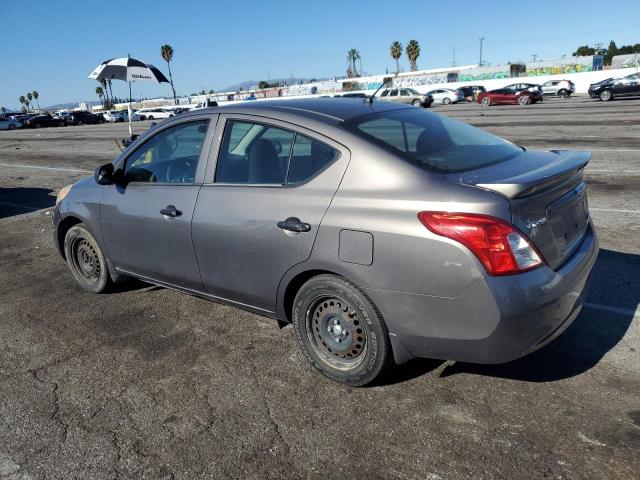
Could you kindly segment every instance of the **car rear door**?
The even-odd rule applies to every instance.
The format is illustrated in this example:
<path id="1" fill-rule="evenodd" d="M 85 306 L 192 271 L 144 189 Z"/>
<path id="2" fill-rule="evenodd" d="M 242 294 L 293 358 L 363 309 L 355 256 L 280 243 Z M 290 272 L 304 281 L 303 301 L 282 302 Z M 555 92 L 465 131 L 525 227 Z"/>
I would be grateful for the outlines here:
<path id="1" fill-rule="evenodd" d="M 108 258 L 118 270 L 138 276 L 196 290 L 202 290 L 202 285 L 191 237 L 191 223 L 199 189 L 204 177 L 205 166 L 217 115 L 199 115 L 186 117 L 166 124 L 117 163 L 116 168 L 121 171 L 123 180 L 113 185 L 106 186 L 100 204 L 100 221 L 102 234 Z"/>
<path id="2" fill-rule="evenodd" d="M 212 295 L 269 312 L 275 312 L 278 284 L 289 269 L 309 258 L 320 224 L 338 187 L 349 160 L 349 151 L 343 146 L 325 137 L 296 125 L 249 115 L 221 115 L 215 136 L 218 147 L 213 149 L 205 183 L 200 190 L 193 220 L 193 241 L 205 290 Z M 219 151 L 216 161 L 212 161 L 215 150 Z"/>

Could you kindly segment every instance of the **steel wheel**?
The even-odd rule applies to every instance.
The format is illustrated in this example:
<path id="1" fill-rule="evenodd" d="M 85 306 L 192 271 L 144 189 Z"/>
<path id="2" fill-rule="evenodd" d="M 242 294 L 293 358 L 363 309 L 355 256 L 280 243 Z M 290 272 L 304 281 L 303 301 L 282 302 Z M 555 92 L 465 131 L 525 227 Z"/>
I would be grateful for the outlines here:
<path id="1" fill-rule="evenodd" d="M 72 274 L 79 285 L 86 290 L 95 293 L 99 293 L 103 291 L 112 283 L 106 265 L 106 260 L 98 244 L 95 239 L 82 223 L 70 228 L 65 236 L 64 247 L 64 251 L 66 259 Z"/>
<path id="2" fill-rule="evenodd" d="M 74 240 L 71 246 L 72 255 L 72 261 L 75 268 L 76 272 L 83 276 L 87 281 L 95 282 L 100 278 L 101 268 L 100 258 L 92 244 L 82 237 L 74 239 Z"/>
<path id="3" fill-rule="evenodd" d="M 320 358 L 334 368 L 348 370 L 356 367 L 365 359 L 367 344 L 367 335 L 357 311 L 345 300 L 337 297 L 319 297 L 312 304 L 307 313 L 306 319 L 307 331 L 312 346 Z"/>

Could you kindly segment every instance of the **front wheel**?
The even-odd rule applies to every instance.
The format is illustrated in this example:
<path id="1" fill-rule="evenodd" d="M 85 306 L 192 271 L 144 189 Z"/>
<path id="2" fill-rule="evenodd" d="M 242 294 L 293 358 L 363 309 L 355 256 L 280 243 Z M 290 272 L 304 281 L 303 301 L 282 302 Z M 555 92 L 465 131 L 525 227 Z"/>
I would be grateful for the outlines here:
<path id="1" fill-rule="evenodd" d="M 613 94 L 608 90 L 603 90 L 599 95 L 600 100 L 605 102 L 609 101 L 613 99 Z"/>
<path id="2" fill-rule="evenodd" d="M 419 99 L 415 99 L 412 101 L 412 105 L 418 107 L 420 107 L 422 104 L 420 100 Z"/>
<path id="3" fill-rule="evenodd" d="M 376 380 L 385 370 L 391 362 L 391 349 L 387 329 L 380 313 L 368 297 L 352 283 L 336 275 L 319 275 L 306 282 L 297 293 L 293 307 L 293 324 L 298 344 L 311 365 L 332 380 L 352 386 L 364 386 Z"/>
<path id="4" fill-rule="evenodd" d="M 490 106 L 491 104 L 491 99 L 488 97 L 483 97 L 481 101 L 481 104 L 486 107 Z"/>
<path id="5" fill-rule="evenodd" d="M 69 267 L 76 281 L 79 285 L 83 289 L 93 293 L 100 293 L 106 290 L 111 284 L 111 280 L 108 272 L 105 258 L 97 242 L 91 233 L 90 233 L 83 223 L 72 226 L 65 235 L 64 246 L 65 256 Z"/>

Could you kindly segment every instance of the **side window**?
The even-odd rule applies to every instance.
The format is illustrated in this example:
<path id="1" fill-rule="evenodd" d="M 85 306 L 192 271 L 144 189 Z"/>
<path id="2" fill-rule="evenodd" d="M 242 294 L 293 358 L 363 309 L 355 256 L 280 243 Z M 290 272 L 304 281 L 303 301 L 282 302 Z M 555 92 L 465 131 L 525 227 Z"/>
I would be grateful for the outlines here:
<path id="1" fill-rule="evenodd" d="M 227 122 L 217 163 L 215 183 L 274 184 L 284 184 L 289 159 L 295 133 L 280 128 L 258 123 L 232 120 Z"/>
<path id="2" fill-rule="evenodd" d="M 290 162 L 287 179 L 288 184 L 302 183 L 312 177 L 331 163 L 338 157 L 338 152 L 332 148 L 320 142 L 300 134 L 296 134 L 295 140 Z"/>
<path id="3" fill-rule="evenodd" d="M 410 95 L 408 91 L 405 89 L 403 89 L 400 91 L 400 95 L 403 96 L 408 96 Z"/>
<path id="4" fill-rule="evenodd" d="M 197 164 L 206 135 L 209 122 L 207 119 L 193 122 L 179 124 L 158 133 L 149 139 L 139 147 L 127 158 L 125 166 L 125 177 L 130 182 L 167 183 L 194 183 Z"/>
<path id="5" fill-rule="evenodd" d="M 389 96 L 393 97 L 398 96 L 398 90 L 391 90 L 391 91 L 389 95 Z"/>
<path id="6" fill-rule="evenodd" d="M 388 96 L 389 92 L 388 90 L 384 90 L 381 95 L 381 97 L 385 97 Z"/>

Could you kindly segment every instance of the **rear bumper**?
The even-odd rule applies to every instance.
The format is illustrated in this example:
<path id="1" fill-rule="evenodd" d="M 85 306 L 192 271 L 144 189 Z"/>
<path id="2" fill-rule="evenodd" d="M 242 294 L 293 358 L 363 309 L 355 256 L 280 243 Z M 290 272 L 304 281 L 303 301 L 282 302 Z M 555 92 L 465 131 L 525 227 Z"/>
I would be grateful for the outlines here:
<path id="1" fill-rule="evenodd" d="M 591 225 L 580 247 L 562 267 L 555 271 L 547 266 L 518 275 L 499 277 L 484 276 L 456 299 L 376 290 L 368 292 L 384 316 L 396 344 L 400 343 L 412 356 L 491 364 L 515 360 L 549 343 L 563 332 L 579 314 L 598 252 L 598 241 Z"/>

